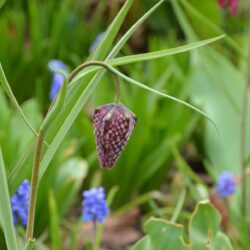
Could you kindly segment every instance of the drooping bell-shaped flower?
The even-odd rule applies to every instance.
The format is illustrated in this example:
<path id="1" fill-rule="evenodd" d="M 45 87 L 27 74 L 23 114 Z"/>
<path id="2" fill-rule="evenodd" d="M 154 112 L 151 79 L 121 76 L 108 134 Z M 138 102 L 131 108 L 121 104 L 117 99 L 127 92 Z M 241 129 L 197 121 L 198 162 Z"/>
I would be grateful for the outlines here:
<path id="1" fill-rule="evenodd" d="M 101 167 L 106 168 L 112 168 L 118 159 L 125 147 L 135 127 L 137 119 L 136 116 L 123 105 L 121 104 L 107 104 L 96 109 L 94 115 L 94 129 L 97 151 L 99 160 Z"/>

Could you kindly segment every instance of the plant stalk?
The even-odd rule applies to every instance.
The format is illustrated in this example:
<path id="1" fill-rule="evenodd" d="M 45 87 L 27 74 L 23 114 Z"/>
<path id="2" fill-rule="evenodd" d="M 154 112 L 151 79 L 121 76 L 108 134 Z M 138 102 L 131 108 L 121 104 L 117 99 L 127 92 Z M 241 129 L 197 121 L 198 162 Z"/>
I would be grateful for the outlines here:
<path id="1" fill-rule="evenodd" d="M 69 82 L 70 83 L 77 74 L 83 69 L 90 66 L 98 66 L 102 67 L 106 69 L 110 72 L 111 72 L 114 77 L 115 77 L 116 85 L 116 91 L 115 104 L 119 105 L 120 99 L 120 84 L 118 76 L 112 71 L 109 65 L 109 64 L 106 63 L 101 61 L 89 61 L 79 65 L 75 70 L 74 69 L 70 75 L 68 80 Z"/>
<path id="2" fill-rule="evenodd" d="M 31 187 L 30 200 L 29 207 L 28 220 L 26 232 L 25 243 L 27 244 L 28 240 L 33 238 L 34 225 L 35 213 L 37 195 L 38 185 L 38 179 L 39 173 L 40 163 L 42 148 L 44 140 L 44 134 L 40 131 L 37 141 L 36 145 L 34 158 L 32 172 Z"/>

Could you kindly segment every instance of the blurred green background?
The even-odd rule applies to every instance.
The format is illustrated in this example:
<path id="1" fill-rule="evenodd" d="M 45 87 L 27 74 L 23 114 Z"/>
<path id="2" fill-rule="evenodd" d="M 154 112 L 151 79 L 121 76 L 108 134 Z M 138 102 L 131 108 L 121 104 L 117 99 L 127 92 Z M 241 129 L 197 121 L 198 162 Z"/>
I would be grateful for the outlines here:
<path id="1" fill-rule="evenodd" d="M 120 56 L 140 53 L 176 47 L 187 43 L 209 38 L 225 33 L 227 37 L 216 43 L 197 50 L 148 62 L 131 64 L 121 67 L 120 70 L 133 78 L 154 88 L 196 105 L 209 114 L 219 128 L 220 137 L 210 123 L 197 114 L 185 107 L 123 82 L 121 88 L 121 101 L 138 116 L 138 124 L 124 152 L 112 171 L 100 170 L 95 147 L 92 122 L 93 110 L 101 105 L 112 102 L 115 95 L 112 79 L 106 75 L 77 118 L 52 161 L 39 187 L 38 206 L 36 217 L 36 236 L 41 237 L 41 244 L 47 245 L 50 241 L 48 224 L 50 220 L 48 203 L 49 191 L 53 191 L 62 223 L 62 228 L 67 228 L 69 223 L 74 223 L 80 216 L 81 192 L 96 184 L 103 185 L 108 193 L 114 186 L 119 187 L 111 207 L 113 212 L 120 211 L 127 212 L 139 203 L 141 195 L 145 195 L 141 213 L 159 215 L 158 209 L 166 207 L 174 209 L 183 186 L 189 190 L 185 201 L 183 215 L 180 220 L 186 222 L 185 213 L 189 213 L 195 202 L 208 197 L 211 189 L 216 183 L 217 176 L 226 169 L 240 175 L 240 121 L 244 84 L 246 80 L 248 63 L 244 57 L 247 53 L 249 45 L 250 3 L 242 0 L 236 16 L 231 16 L 226 9 L 220 8 L 215 0 L 208 0 L 201 2 L 197 0 L 181 1 L 166 1 L 135 33 L 121 52 Z M 90 46 L 100 32 L 105 31 L 125 1 L 115 0 L 83 1 L 73 0 L 51 1 L 39 0 L 20 1 L 8 0 L 0 11 L 0 59 L 15 96 L 34 127 L 38 128 L 50 104 L 49 94 L 52 77 L 48 67 L 48 62 L 53 59 L 63 60 L 70 71 L 88 59 Z M 0 88 L 0 142 L 3 152 L 9 180 L 13 177 L 13 171 L 32 145 L 33 137 L 20 117 Z M 230 217 L 226 229 L 236 249 L 247 249 L 249 233 L 242 226 L 239 203 L 240 195 L 239 189 L 232 201 L 229 209 Z M 135 0 L 118 35 L 117 39 L 142 15 L 157 1 L 151 0 Z M 154 189 L 166 196 L 167 201 L 152 203 L 155 199 L 151 194 Z M 246 130 L 246 156 L 250 155 L 250 131 Z M 30 178 L 30 167 L 26 167 L 22 174 L 24 178 Z M 32 165 L 32 156 L 29 156 L 25 164 Z M 250 106 L 248 110 L 247 129 L 250 122 Z M 172 214 L 162 212 L 160 216 L 167 218 Z M 250 216 L 250 203 L 247 210 Z M 3 239 L 1 248 L 5 248 Z M 21 227 L 18 233 L 23 234 Z"/>

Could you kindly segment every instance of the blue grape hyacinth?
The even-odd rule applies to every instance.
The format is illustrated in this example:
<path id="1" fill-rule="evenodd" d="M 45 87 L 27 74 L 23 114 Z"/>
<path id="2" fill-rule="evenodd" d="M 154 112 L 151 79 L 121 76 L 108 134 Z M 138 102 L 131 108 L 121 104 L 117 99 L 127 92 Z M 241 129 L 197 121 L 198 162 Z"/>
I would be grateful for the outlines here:
<path id="1" fill-rule="evenodd" d="M 27 224 L 28 216 L 29 204 L 30 188 L 30 184 L 29 180 L 25 179 L 11 199 L 11 210 L 12 208 L 13 221 L 14 225 L 18 224 L 19 222 L 24 226 L 28 225 Z"/>
<path id="2" fill-rule="evenodd" d="M 102 33 L 99 33 L 95 40 L 92 44 L 89 49 L 89 53 L 90 53 L 96 48 L 98 44 L 101 40 L 103 38 L 104 32 L 100 32 Z"/>
<path id="3" fill-rule="evenodd" d="M 97 221 L 100 223 L 104 223 L 106 217 L 108 216 L 109 212 L 109 208 L 106 202 L 106 197 L 105 192 L 103 187 L 98 187 L 100 188 L 94 188 L 83 192 L 83 203 L 82 201 L 83 209 L 83 221 L 90 221 L 94 222 Z"/>
<path id="4" fill-rule="evenodd" d="M 53 71 L 51 71 L 53 77 L 51 85 L 50 96 L 49 96 L 51 101 L 53 101 L 60 89 L 63 84 L 64 80 L 63 76 Z M 53 67 L 59 69 L 66 72 L 67 67 L 66 66 L 62 61 L 58 60 L 51 60 L 48 65 L 50 67 L 48 68 Z"/>
<path id="5" fill-rule="evenodd" d="M 217 186 L 217 190 L 221 198 L 226 198 L 229 196 L 230 196 L 236 192 L 236 180 L 234 174 L 228 171 L 224 171 L 223 173 L 218 176 Z"/>

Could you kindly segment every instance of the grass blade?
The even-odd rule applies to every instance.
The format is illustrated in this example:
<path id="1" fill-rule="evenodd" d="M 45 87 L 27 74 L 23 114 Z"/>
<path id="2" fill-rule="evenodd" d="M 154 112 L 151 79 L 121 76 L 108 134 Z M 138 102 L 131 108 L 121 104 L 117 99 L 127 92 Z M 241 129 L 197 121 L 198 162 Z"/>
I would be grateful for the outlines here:
<path id="1" fill-rule="evenodd" d="M 125 75 L 117 70 L 111 66 L 109 66 L 111 71 L 119 76 L 126 81 L 136 86 L 149 91 L 156 94 L 174 101 L 179 103 L 195 111 L 200 114 L 211 122 L 215 128 L 218 134 L 219 134 L 219 131 L 215 123 L 214 122 L 207 114 L 196 107 L 184 101 L 172 96 L 161 92 L 152 88 L 148 87 L 148 86 L 137 81 Z"/>
<path id="2" fill-rule="evenodd" d="M 24 250 L 31 250 L 35 249 L 35 240 L 33 239 L 31 240 L 29 240 L 27 244 L 28 245 L 26 245 Z"/>
<path id="3" fill-rule="evenodd" d="M 200 12 L 192 6 L 189 2 L 185 0 L 181 0 L 181 3 L 187 11 L 189 11 L 192 16 L 196 17 L 205 25 L 210 28 L 215 32 L 219 34 L 224 34 L 225 32 L 220 27 L 216 25 L 210 20 Z M 247 59 L 246 55 L 244 53 L 240 47 L 231 37 L 226 34 L 225 39 L 226 42 L 240 55 L 244 58 Z"/>
<path id="4" fill-rule="evenodd" d="M 15 232 L 12 215 L 10 203 L 10 198 L 8 188 L 6 175 L 5 168 L 3 160 L 1 148 L 0 149 L 0 195 L 1 199 L 0 206 L 0 216 L 2 223 L 4 233 L 6 242 L 8 249 L 14 250 L 18 250 L 17 242 Z"/>
<path id="5" fill-rule="evenodd" d="M 119 13 L 111 24 L 108 29 L 104 34 L 103 38 L 101 40 L 98 44 L 96 49 L 94 50 L 93 55 L 90 56 L 90 59 L 93 60 L 103 60 L 108 52 L 120 28 L 131 6 L 133 2 L 133 0 L 127 0 L 123 6 Z"/>
<path id="6" fill-rule="evenodd" d="M 174 212 L 171 218 L 171 222 L 176 222 L 179 216 L 179 214 L 180 214 L 185 200 L 187 192 L 186 187 L 184 187 L 181 192 L 179 198 Z"/>
<path id="7" fill-rule="evenodd" d="M 3 6 L 6 0 L 0 0 L 0 8 Z"/>
<path id="8" fill-rule="evenodd" d="M 224 35 L 219 36 L 208 39 L 200 41 L 187 44 L 176 48 L 166 49 L 154 52 L 146 53 L 137 55 L 125 56 L 121 58 L 119 58 L 113 59 L 109 61 L 110 64 L 115 66 L 118 65 L 122 65 L 130 63 L 140 62 L 144 61 L 157 59 L 163 57 L 177 54 L 189 51 L 203 46 L 214 42 L 224 37 Z"/>
<path id="9" fill-rule="evenodd" d="M 112 66 L 118 66 L 132 63 L 145 61 L 152 60 L 160 58 L 167 56 L 173 55 L 189 51 L 209 44 L 214 42 L 224 37 L 224 34 L 219 36 L 208 39 L 196 42 L 194 42 L 181 46 L 174 48 L 161 50 L 159 51 L 140 54 L 136 55 L 126 56 L 109 60 L 106 62 Z M 92 72 L 99 69 L 101 67 L 95 66 L 92 67 L 82 71 L 72 80 L 72 83 L 78 81 L 79 79 Z"/>
<path id="10" fill-rule="evenodd" d="M 55 250 L 60 250 L 61 248 L 61 243 L 62 241 L 60 235 L 60 228 L 59 219 L 58 210 L 54 194 L 52 191 L 50 191 L 49 196 L 49 203 L 50 221 L 50 234 L 52 245 L 52 249 Z"/>
<path id="11" fill-rule="evenodd" d="M 22 110 L 17 101 L 12 91 L 5 75 L 2 66 L 0 62 L 0 81 L 4 90 L 12 102 L 13 104 L 17 109 L 20 112 L 21 116 L 26 124 L 30 129 L 35 136 L 38 136 L 38 134 L 29 122 Z"/>

